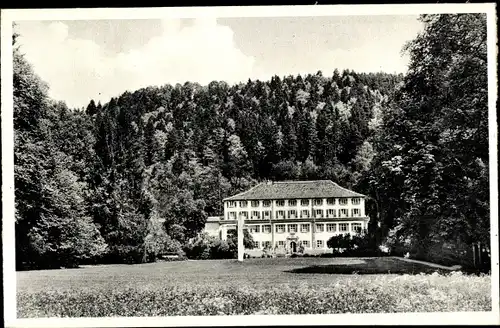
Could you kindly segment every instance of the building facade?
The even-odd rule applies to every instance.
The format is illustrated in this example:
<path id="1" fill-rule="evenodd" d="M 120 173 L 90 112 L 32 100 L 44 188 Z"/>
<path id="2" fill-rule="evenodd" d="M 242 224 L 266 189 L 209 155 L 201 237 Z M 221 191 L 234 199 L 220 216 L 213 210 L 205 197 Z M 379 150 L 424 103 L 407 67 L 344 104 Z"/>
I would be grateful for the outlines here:
<path id="1" fill-rule="evenodd" d="M 327 242 L 332 236 L 340 234 L 356 234 L 367 228 L 369 220 L 365 213 L 365 196 L 342 187 L 328 179 L 319 181 L 298 181 L 268 182 L 262 183 L 246 191 L 224 199 L 224 213 L 222 217 L 210 217 L 205 228 L 206 232 L 225 240 L 229 230 L 237 228 L 237 218 L 242 217 L 245 223 L 244 228 L 249 230 L 254 240 L 254 249 L 245 251 L 252 255 L 260 255 L 264 250 L 279 253 L 293 253 L 301 251 L 305 253 L 321 253 L 327 251 Z"/>

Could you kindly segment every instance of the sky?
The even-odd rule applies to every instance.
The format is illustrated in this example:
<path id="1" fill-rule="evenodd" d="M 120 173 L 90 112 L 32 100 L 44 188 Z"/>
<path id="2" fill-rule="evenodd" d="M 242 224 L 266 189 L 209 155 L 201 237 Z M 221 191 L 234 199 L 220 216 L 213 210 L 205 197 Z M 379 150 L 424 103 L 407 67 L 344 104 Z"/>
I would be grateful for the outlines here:
<path id="1" fill-rule="evenodd" d="M 250 79 L 269 80 L 274 74 L 279 76 L 314 73 L 321 70 L 325 76 L 330 76 L 334 69 L 350 69 L 360 72 L 372 72 L 405 73 L 409 58 L 400 52 L 404 44 L 417 36 L 422 27 L 416 16 L 378 16 L 271 17 L 175 19 L 161 20 L 148 19 L 136 20 L 25 21 L 16 22 L 16 29 L 20 34 L 19 43 L 26 58 L 33 66 L 35 71 L 50 87 L 49 96 L 57 100 L 64 100 L 70 108 L 86 107 L 90 100 L 106 102 L 126 91 L 134 91 L 142 87 L 181 83 L 189 81 L 205 85 L 214 80 L 236 83 Z"/>

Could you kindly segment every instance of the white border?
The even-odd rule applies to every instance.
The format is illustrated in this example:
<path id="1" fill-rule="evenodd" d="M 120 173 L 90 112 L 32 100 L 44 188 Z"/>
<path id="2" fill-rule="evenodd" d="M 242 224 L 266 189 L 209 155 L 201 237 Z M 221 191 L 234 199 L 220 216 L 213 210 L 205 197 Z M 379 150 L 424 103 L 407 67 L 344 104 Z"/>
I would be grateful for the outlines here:
<path id="1" fill-rule="evenodd" d="M 2 233 L 4 268 L 4 322 L 6 327 L 78 327 L 99 326 L 106 327 L 121 326 L 125 327 L 150 326 L 203 326 L 218 325 L 222 326 L 243 325 L 280 325 L 383 324 L 420 324 L 425 325 L 445 323 L 450 324 L 500 324 L 499 307 L 498 224 L 497 141 L 497 127 L 496 110 L 497 90 L 496 3 L 483 4 L 462 4 L 356 5 L 323 5 L 301 6 L 173 8 L 118 8 L 1 10 L 1 72 L 2 144 L 2 198 L 3 206 Z M 487 13 L 488 41 L 488 83 L 490 168 L 491 236 L 492 260 L 492 312 L 423 313 L 307 315 L 289 315 L 275 316 L 271 315 L 196 317 L 157 317 L 93 318 L 16 319 L 15 293 L 16 289 L 14 226 L 13 126 L 12 73 L 12 22 L 23 20 L 78 20 L 101 19 L 134 19 L 214 17 L 287 17 L 361 15 L 416 15 L 424 13 L 474 13 Z"/>

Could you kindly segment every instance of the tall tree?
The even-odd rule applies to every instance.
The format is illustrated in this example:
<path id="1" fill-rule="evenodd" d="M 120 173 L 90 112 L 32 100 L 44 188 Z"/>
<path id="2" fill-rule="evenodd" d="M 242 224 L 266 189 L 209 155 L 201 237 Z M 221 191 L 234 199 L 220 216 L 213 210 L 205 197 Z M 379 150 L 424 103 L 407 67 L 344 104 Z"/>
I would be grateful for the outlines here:
<path id="1" fill-rule="evenodd" d="M 476 242 L 489 243 L 488 161 L 487 106 L 486 17 L 482 14 L 458 14 L 454 15 L 423 15 L 420 19 L 425 25 L 424 31 L 406 46 L 411 59 L 408 73 L 404 80 L 404 85 L 398 93 L 394 110 L 386 115 L 384 126 L 385 141 L 380 146 L 382 163 L 377 186 L 383 190 L 397 190 L 402 200 L 398 207 L 402 213 L 393 213 L 389 220 L 398 225 L 398 233 L 412 240 L 418 254 L 425 256 L 429 251 L 429 245 L 446 242 L 458 245 Z M 394 208 L 395 204 L 387 202 L 384 207 Z"/>

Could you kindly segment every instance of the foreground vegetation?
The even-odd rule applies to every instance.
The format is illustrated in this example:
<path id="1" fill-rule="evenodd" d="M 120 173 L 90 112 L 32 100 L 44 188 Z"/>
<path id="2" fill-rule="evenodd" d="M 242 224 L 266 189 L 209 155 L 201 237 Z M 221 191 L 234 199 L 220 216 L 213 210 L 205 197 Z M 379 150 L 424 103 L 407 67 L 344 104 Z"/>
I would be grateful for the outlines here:
<path id="1" fill-rule="evenodd" d="M 491 282 L 489 276 L 467 276 L 458 272 L 448 273 L 438 273 L 432 268 L 391 258 L 363 259 L 309 259 L 253 259 L 240 263 L 230 260 L 173 262 L 136 265 L 118 265 L 89 267 L 78 269 L 18 272 L 18 317 L 144 316 L 202 315 L 259 314 L 303 314 L 399 312 L 464 311 L 491 311 Z"/>

